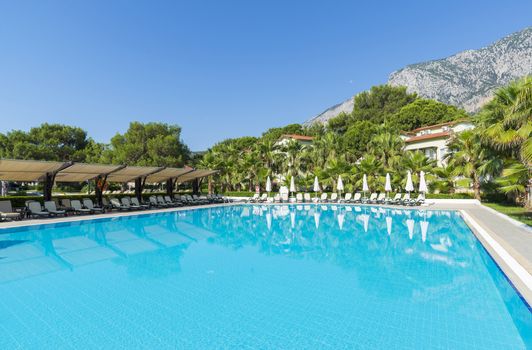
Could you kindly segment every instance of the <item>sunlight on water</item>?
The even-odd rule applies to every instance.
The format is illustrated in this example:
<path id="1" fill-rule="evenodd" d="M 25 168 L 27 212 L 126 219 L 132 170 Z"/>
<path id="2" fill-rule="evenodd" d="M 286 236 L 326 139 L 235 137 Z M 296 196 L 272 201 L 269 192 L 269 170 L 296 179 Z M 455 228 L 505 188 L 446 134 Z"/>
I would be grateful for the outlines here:
<path id="1" fill-rule="evenodd" d="M 390 348 L 517 349 L 531 347 L 532 314 L 456 212 L 339 205 L 244 205 L 144 215 L 126 218 L 106 219 L 5 230 L 0 235 L 0 349 L 110 348 L 253 348 L 257 349 L 302 348 Z"/>

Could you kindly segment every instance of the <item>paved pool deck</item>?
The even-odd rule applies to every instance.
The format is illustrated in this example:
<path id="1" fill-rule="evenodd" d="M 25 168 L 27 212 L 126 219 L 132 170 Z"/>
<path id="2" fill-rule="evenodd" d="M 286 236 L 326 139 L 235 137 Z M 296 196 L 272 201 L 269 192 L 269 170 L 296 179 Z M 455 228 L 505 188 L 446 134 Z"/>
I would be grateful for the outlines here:
<path id="1" fill-rule="evenodd" d="M 532 306 L 532 228 L 480 204 L 454 203 L 443 203 L 439 202 L 420 207 L 408 207 L 418 209 L 441 210 L 456 210 L 461 212 L 466 222 L 473 232 L 526 301 Z M 0 222 L 0 235 L 3 228 L 29 226 L 59 222 L 70 222 L 90 219 L 109 218 L 161 212 L 167 212 L 192 209 L 235 205 L 240 203 L 217 204 L 172 208 L 144 211 L 116 212 L 94 215 L 85 215 L 7 222 Z"/>
<path id="2" fill-rule="evenodd" d="M 426 207 L 431 209 L 454 210 L 459 210 L 470 228 L 506 275 L 528 303 L 532 307 L 532 228 L 492 209 L 482 205 L 476 204 L 447 204 L 439 203 Z M 505 251 L 511 256 L 509 260 L 504 251 Z"/>

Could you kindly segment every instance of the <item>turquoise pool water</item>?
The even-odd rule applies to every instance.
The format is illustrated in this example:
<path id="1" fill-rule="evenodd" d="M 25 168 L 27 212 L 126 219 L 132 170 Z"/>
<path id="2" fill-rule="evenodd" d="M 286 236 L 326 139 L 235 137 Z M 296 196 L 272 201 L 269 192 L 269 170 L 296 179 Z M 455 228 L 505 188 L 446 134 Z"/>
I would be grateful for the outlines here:
<path id="1" fill-rule="evenodd" d="M 168 349 L 181 348 L 221 349 L 369 349 L 520 349 L 532 347 L 532 313 L 456 212 L 382 209 L 378 207 L 334 206 L 251 206 L 246 205 L 151 214 L 124 218 L 106 219 L 14 229 L 0 230 L 0 349 Z"/>

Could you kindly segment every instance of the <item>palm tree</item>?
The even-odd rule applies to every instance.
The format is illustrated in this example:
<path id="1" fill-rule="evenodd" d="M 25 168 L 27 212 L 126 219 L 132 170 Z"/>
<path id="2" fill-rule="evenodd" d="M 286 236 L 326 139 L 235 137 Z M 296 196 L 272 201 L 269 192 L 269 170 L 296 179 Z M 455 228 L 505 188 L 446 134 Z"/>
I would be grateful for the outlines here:
<path id="1" fill-rule="evenodd" d="M 366 174 L 367 176 L 368 185 L 373 192 L 384 185 L 384 169 L 382 165 L 382 162 L 373 155 L 368 154 L 357 164 L 353 170 L 355 174 L 354 178 L 352 180 L 355 184 L 356 189 L 361 189 L 362 187 L 363 175 Z"/>
<path id="2" fill-rule="evenodd" d="M 481 185 L 482 181 L 487 179 L 498 172 L 502 166 L 502 161 L 499 157 L 494 157 L 488 148 L 482 146 L 479 133 L 471 130 L 467 130 L 455 135 L 449 144 L 449 153 L 445 156 L 449 161 L 449 165 L 454 168 L 454 174 L 463 176 L 471 180 L 473 187 L 475 199 L 481 200 Z"/>
<path id="3" fill-rule="evenodd" d="M 421 151 L 406 151 L 394 168 L 394 173 L 392 177 L 392 184 L 399 184 L 399 188 L 403 188 L 406 186 L 407 176 L 407 171 L 411 171 L 412 179 L 415 188 L 417 188 L 419 181 L 419 175 L 421 171 L 426 172 L 426 179 L 430 181 L 432 177 L 431 175 L 432 171 L 436 165 L 436 161 L 429 158 Z"/>
<path id="4" fill-rule="evenodd" d="M 432 171 L 436 178 L 434 182 L 434 187 L 441 192 L 446 192 L 451 194 L 455 192 L 455 180 L 456 176 L 453 167 L 448 164 L 441 167 L 433 167 Z"/>
<path id="5" fill-rule="evenodd" d="M 291 176 L 297 175 L 299 172 L 299 165 L 301 158 L 301 154 L 305 147 L 301 143 L 296 140 L 290 139 L 287 143 L 282 149 L 286 156 L 286 162 L 284 162 L 286 168 L 286 172 Z"/>
<path id="6" fill-rule="evenodd" d="M 401 139 L 399 135 L 389 132 L 382 132 L 374 137 L 371 141 L 368 146 L 368 152 L 376 156 L 382 163 L 385 168 L 391 169 L 399 163 L 400 157 L 403 152 L 404 141 Z"/>
<path id="7" fill-rule="evenodd" d="M 491 122 L 491 125 L 487 126 L 484 131 L 485 139 L 496 148 L 503 151 L 515 151 L 523 163 L 530 166 L 532 162 L 532 76 L 528 76 L 521 80 L 513 83 L 508 86 L 497 91 L 493 100 L 486 107 L 480 117 L 481 122 Z"/>
<path id="8" fill-rule="evenodd" d="M 482 111 L 479 118 L 480 124 L 484 127 L 483 140 L 498 151 L 509 158 L 518 159 L 521 164 L 520 166 L 511 161 L 508 162 L 508 166 L 505 170 L 503 176 L 498 183 L 503 184 L 502 191 L 516 197 L 524 196 L 528 192 L 527 206 L 532 207 L 532 76 L 528 76 L 497 91 L 494 98 Z M 516 177 L 516 173 L 521 174 Z M 518 181 L 513 183 L 510 181 Z"/>
<path id="9" fill-rule="evenodd" d="M 522 196 L 527 190 L 526 186 L 529 180 L 530 173 L 530 169 L 520 162 L 513 160 L 508 160 L 504 167 L 501 175 L 496 181 L 500 186 L 500 190 L 507 195 L 513 198 L 514 200 Z"/>

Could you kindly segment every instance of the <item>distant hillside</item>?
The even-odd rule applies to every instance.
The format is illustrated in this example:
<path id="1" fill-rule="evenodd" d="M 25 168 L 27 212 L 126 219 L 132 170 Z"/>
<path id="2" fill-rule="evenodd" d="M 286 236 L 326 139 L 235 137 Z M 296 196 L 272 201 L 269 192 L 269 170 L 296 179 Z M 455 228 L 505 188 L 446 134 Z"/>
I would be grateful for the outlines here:
<path id="1" fill-rule="evenodd" d="M 476 50 L 467 50 L 444 59 L 410 65 L 391 74 L 389 78 L 389 84 L 406 86 L 409 92 L 416 92 L 423 97 L 433 99 L 462 108 L 469 112 L 476 112 L 492 95 L 494 90 L 507 84 L 511 81 L 532 73 L 532 28 L 531 26 L 497 41 L 489 46 Z M 353 98 L 327 109 L 322 113 L 303 123 L 307 125 L 317 122 L 325 122 L 343 112 L 351 112 L 353 108 Z"/>
<path id="2" fill-rule="evenodd" d="M 323 112 L 316 116 L 305 122 L 304 125 L 309 125 L 317 122 L 324 123 L 343 112 L 348 113 L 352 112 L 354 105 L 354 101 L 352 97 L 343 102 L 333 106 L 327 109 Z"/>

